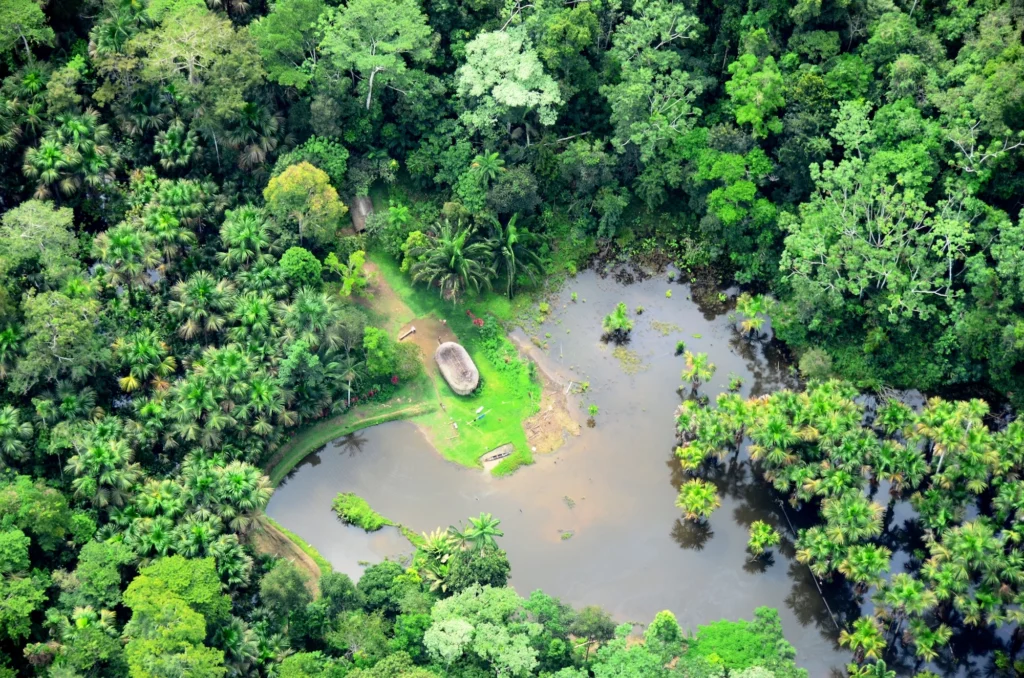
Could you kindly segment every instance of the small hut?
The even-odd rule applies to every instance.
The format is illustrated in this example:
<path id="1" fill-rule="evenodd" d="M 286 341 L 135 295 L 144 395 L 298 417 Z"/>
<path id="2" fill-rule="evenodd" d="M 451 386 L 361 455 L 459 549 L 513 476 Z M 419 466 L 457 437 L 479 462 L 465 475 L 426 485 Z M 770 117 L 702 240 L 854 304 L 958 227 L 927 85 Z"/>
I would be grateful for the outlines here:
<path id="1" fill-rule="evenodd" d="M 435 351 L 434 358 L 442 375 L 454 392 L 460 395 L 468 395 L 479 385 L 479 372 L 468 353 L 460 344 L 453 342 L 444 342 Z"/>
<path id="2" fill-rule="evenodd" d="M 365 230 L 367 217 L 374 212 L 372 200 L 367 196 L 356 196 L 352 202 L 350 213 L 354 229 L 357 234 L 361 233 Z"/>

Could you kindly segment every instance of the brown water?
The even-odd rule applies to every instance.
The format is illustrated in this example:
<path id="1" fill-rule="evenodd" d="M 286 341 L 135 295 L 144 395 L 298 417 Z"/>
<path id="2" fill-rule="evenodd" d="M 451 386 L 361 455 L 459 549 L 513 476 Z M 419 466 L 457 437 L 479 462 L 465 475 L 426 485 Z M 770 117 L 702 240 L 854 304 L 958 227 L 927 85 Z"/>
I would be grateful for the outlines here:
<path id="1" fill-rule="evenodd" d="M 649 622 L 659 610 L 671 609 L 685 629 L 720 619 L 752 618 L 756 606 L 773 606 L 780 611 L 786 636 L 798 649 L 797 662 L 817 678 L 845 665 L 851 655 L 836 644 L 837 628 L 807 569 L 793 560 L 792 542 L 784 541 L 768 562 L 750 562 L 745 550 L 749 523 L 761 518 L 788 532 L 784 517 L 764 482 L 752 481 L 746 463 L 725 464 L 714 479 L 722 494 L 722 505 L 703 530 L 682 521 L 674 500 L 683 477 L 674 455 L 674 413 L 684 358 L 673 355 L 676 341 L 683 338 L 690 350 L 707 352 L 719 369 L 700 391 L 713 397 L 727 388 L 730 373 L 742 377 L 744 396 L 766 393 L 788 384 L 788 369 L 766 343 L 741 339 L 727 313 L 704 312 L 691 300 L 688 286 L 667 283 L 664 276 L 625 287 L 587 271 L 569 282 L 552 305 L 552 316 L 535 334 L 549 346 L 539 360 L 561 383 L 589 381 L 589 392 L 574 399 L 583 421 L 587 404 L 598 404 L 597 424 L 551 455 L 503 480 L 443 461 L 411 422 L 395 422 L 346 436 L 304 460 L 274 494 L 266 513 L 313 544 L 339 570 L 358 578 L 363 564 L 409 552 L 409 544 L 392 528 L 370 535 L 340 523 L 329 507 L 337 492 L 356 492 L 387 517 L 422 532 L 449 525 L 486 510 L 500 518 L 512 570 L 511 584 L 524 596 L 537 587 L 574 605 L 600 604 L 621 621 Z M 628 346 L 643 368 L 630 375 L 600 340 L 602 318 L 619 301 L 644 306 Z M 859 610 L 846 586 L 825 591 L 839 621 L 855 618 Z M 789 518 L 799 526 L 800 516 L 790 509 Z M 575 290 L 580 301 L 568 301 Z"/>

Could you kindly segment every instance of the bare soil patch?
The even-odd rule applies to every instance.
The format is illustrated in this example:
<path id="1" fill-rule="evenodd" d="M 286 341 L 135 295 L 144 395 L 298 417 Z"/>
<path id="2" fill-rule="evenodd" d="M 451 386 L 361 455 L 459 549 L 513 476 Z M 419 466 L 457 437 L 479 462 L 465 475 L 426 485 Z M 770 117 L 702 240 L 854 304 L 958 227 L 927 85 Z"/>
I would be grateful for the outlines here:
<path id="1" fill-rule="evenodd" d="M 386 281 L 375 263 L 367 260 L 364 266 L 364 273 L 372 280 L 368 288 L 371 297 L 355 297 L 358 303 L 381 314 L 393 327 L 405 322 L 413 315 L 408 306 Z"/>
<path id="2" fill-rule="evenodd" d="M 561 383 L 544 369 L 542 363 L 531 356 L 534 347 L 521 341 L 514 335 L 509 335 L 523 355 L 537 366 L 537 373 L 542 383 L 542 391 L 539 411 L 522 423 L 531 451 L 544 454 L 556 451 L 570 436 L 579 436 L 581 431 L 580 425 L 571 414 L 566 389 L 567 385 Z"/>
<path id="3" fill-rule="evenodd" d="M 396 338 L 403 335 L 415 326 L 417 331 L 400 340 L 404 343 L 410 342 L 415 344 L 421 349 L 421 357 L 425 368 L 431 376 L 435 375 L 438 369 L 436 364 L 432 357 L 440 344 L 449 341 L 458 342 L 457 338 L 448 326 L 433 316 L 428 316 L 415 319 L 403 325 L 397 333 Z"/>

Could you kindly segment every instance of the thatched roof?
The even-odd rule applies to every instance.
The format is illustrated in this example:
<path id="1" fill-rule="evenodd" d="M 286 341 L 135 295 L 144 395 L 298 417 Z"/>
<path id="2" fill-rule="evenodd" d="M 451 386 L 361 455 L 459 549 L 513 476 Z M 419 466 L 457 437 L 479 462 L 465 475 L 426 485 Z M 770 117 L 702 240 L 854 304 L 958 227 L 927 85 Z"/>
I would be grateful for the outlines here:
<path id="1" fill-rule="evenodd" d="M 479 385 L 479 372 L 469 355 L 461 345 L 454 342 L 444 342 L 435 351 L 434 358 L 443 376 L 453 391 L 460 395 L 468 395 Z"/>
<path id="2" fill-rule="evenodd" d="M 372 201 L 368 196 L 357 196 L 352 202 L 350 212 L 354 230 L 359 233 L 365 230 L 367 217 L 374 212 Z"/>

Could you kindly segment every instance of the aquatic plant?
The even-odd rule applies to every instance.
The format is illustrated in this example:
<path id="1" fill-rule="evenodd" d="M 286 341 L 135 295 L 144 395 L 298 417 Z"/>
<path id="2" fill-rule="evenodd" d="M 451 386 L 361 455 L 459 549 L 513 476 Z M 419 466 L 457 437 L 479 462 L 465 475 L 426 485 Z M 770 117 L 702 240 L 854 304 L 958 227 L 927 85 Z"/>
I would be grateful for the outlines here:
<path id="1" fill-rule="evenodd" d="M 628 316 L 628 308 L 624 302 L 619 302 L 613 312 L 605 316 L 602 325 L 605 339 L 620 343 L 627 341 L 630 333 L 634 327 L 634 323 Z"/>

